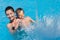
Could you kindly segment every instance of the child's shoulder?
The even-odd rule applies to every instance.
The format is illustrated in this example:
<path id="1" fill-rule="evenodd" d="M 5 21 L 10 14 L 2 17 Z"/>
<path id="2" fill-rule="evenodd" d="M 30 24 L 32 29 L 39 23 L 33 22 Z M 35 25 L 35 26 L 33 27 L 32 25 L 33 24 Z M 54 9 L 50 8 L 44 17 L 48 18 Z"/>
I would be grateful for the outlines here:
<path id="1" fill-rule="evenodd" d="M 27 19 L 31 19 L 28 15 L 26 18 Z"/>

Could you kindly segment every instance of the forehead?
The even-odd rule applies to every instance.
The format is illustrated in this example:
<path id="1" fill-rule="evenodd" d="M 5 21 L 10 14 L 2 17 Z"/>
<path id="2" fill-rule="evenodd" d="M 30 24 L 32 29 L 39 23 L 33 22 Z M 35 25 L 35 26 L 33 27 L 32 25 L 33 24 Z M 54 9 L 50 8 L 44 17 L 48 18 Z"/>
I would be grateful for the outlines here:
<path id="1" fill-rule="evenodd" d="M 17 10 L 17 12 L 23 12 L 23 10 Z"/>
<path id="2" fill-rule="evenodd" d="M 23 13 L 23 10 L 21 10 L 21 13 Z"/>
<path id="3" fill-rule="evenodd" d="M 6 14 L 14 12 L 10 9 L 6 11 Z"/>

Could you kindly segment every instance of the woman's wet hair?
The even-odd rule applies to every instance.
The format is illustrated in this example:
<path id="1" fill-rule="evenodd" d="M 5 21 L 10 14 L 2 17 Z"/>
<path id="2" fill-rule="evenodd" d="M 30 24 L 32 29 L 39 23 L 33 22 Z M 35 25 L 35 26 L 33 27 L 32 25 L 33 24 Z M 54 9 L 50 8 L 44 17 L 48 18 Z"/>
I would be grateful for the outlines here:
<path id="1" fill-rule="evenodd" d="M 7 8 L 6 6 L 5 12 L 6 14 L 6 11 L 11 9 L 13 11 L 14 13 L 14 11 L 13 7 L 9 6 Z"/>

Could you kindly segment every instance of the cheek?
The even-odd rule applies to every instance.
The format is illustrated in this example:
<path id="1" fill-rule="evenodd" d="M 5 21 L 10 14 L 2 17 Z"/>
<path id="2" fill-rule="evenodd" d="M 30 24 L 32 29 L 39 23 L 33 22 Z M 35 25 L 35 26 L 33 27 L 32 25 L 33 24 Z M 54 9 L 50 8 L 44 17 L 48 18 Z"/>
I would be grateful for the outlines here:
<path id="1" fill-rule="evenodd" d="M 10 17 L 10 15 L 7 15 L 7 17 Z"/>
<path id="2" fill-rule="evenodd" d="M 21 15 L 22 16 L 24 16 L 23 12 Z"/>
<path id="3" fill-rule="evenodd" d="M 24 17 L 24 14 L 23 15 Z"/>
<path id="4" fill-rule="evenodd" d="M 23 12 L 21 15 L 22 16 L 24 16 Z"/>
<path id="5" fill-rule="evenodd" d="M 7 16 L 8 18 L 10 17 L 8 16 Z"/>
<path id="6" fill-rule="evenodd" d="M 11 14 L 11 16 L 14 16 L 14 14 Z"/>

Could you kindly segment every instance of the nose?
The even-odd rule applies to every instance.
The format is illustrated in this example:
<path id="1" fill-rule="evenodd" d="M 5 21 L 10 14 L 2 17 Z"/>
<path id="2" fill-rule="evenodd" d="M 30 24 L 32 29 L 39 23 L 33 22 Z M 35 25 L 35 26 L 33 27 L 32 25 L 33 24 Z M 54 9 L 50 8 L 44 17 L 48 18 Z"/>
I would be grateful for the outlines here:
<path id="1" fill-rule="evenodd" d="M 12 15 L 9 15 L 10 18 Z"/>
<path id="2" fill-rule="evenodd" d="M 13 17 L 11 16 L 13 15 L 8 15 L 9 18 Z"/>

